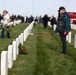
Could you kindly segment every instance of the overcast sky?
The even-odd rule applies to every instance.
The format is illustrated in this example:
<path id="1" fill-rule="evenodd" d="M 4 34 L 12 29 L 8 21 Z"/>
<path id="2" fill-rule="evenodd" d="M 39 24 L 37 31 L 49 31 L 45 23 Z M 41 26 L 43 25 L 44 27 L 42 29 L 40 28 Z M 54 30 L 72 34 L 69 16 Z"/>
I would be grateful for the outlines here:
<path id="1" fill-rule="evenodd" d="M 38 16 L 41 15 L 48 14 L 49 16 L 53 15 L 57 16 L 57 11 L 60 6 L 64 6 L 66 8 L 67 6 L 67 11 L 74 12 L 76 12 L 76 0 L 6 0 L 0 0 L 0 12 L 1 14 L 4 9 L 8 10 L 10 15 L 13 14 L 18 14 L 26 16 L 27 14 L 28 16 L 32 15 L 36 16 L 37 14 Z M 66 1 L 67 1 L 67 5 L 66 2 Z"/>

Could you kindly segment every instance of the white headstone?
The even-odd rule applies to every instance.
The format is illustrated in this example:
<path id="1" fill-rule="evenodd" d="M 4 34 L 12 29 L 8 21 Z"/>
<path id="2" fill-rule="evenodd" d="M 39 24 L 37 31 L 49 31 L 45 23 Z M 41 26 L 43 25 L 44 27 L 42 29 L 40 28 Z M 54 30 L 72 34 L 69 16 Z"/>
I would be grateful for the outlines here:
<path id="1" fill-rule="evenodd" d="M 1 56 L 1 75 L 8 75 L 8 58 L 7 60 L 8 55 L 7 51 L 2 51 Z"/>
<path id="2" fill-rule="evenodd" d="M 17 48 L 17 56 L 19 53 L 19 48 L 18 50 L 19 42 L 19 38 L 16 38 Z"/>
<path id="3" fill-rule="evenodd" d="M 48 26 L 52 27 L 51 26 L 51 22 L 48 22 Z"/>
<path id="4" fill-rule="evenodd" d="M 21 44 L 21 35 L 19 35 L 19 38 Z"/>
<path id="5" fill-rule="evenodd" d="M 14 26 L 16 26 L 16 21 L 14 21 Z"/>
<path id="6" fill-rule="evenodd" d="M 20 36 L 18 36 L 18 40 L 20 44 Z"/>
<path id="7" fill-rule="evenodd" d="M 66 41 L 68 41 L 69 37 L 68 39 L 68 34 L 66 37 Z"/>
<path id="8" fill-rule="evenodd" d="M 23 33 L 21 33 L 21 42 L 23 46 Z"/>
<path id="9" fill-rule="evenodd" d="M 54 24 L 54 32 L 56 29 L 57 25 Z"/>
<path id="10" fill-rule="evenodd" d="M 68 42 L 71 43 L 71 32 L 69 32 L 68 37 Z"/>
<path id="11" fill-rule="evenodd" d="M 74 48 L 76 48 L 76 36 L 75 34 L 74 41 Z"/>
<path id="12" fill-rule="evenodd" d="M 23 39 L 25 42 L 25 29 L 23 33 L 24 37 L 23 35 Z"/>
<path id="13" fill-rule="evenodd" d="M 14 46 L 10 45 L 8 47 L 8 68 L 12 68 L 13 64 L 13 47 Z"/>
<path id="14" fill-rule="evenodd" d="M 16 41 L 13 41 L 13 60 L 16 60 L 17 56 L 17 45 Z"/>
<path id="15" fill-rule="evenodd" d="M 27 27 L 24 31 L 24 41 L 26 41 L 28 34 L 28 29 Z"/>

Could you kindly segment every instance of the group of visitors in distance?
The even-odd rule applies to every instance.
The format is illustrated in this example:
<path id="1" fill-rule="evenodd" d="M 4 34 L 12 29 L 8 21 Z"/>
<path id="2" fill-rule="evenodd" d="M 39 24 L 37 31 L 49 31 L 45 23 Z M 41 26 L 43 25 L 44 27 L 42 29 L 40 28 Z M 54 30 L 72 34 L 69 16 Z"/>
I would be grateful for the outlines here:
<path id="1" fill-rule="evenodd" d="M 4 33 L 6 28 L 7 32 L 7 38 L 11 39 L 10 38 L 10 34 L 9 30 L 10 26 L 9 23 L 10 21 L 13 22 L 17 20 L 21 20 L 22 23 L 26 22 L 24 23 L 30 23 L 35 20 L 35 21 L 39 21 L 38 20 L 37 16 L 36 18 L 31 15 L 30 17 L 26 16 L 17 15 L 19 16 L 17 16 L 13 14 L 14 15 L 10 16 L 9 15 L 7 10 L 4 10 L 2 16 L 0 13 L 0 31 L 1 33 L 0 38 L 4 38 Z"/>
<path id="2" fill-rule="evenodd" d="M 48 17 L 48 16 L 46 13 L 43 17 L 41 16 L 37 17 L 39 16 L 33 17 L 31 14 L 31 17 L 25 16 L 26 17 L 22 16 L 18 15 L 19 16 L 14 15 L 10 16 L 8 15 L 8 11 L 6 10 L 3 11 L 3 15 L 0 15 L 0 21 L 3 20 L 2 28 L 2 32 L 0 37 L 3 38 L 4 38 L 4 30 L 5 24 L 8 30 L 10 26 L 8 24 L 9 21 L 13 21 L 19 19 L 23 22 L 24 22 L 28 23 L 26 22 L 32 23 L 30 22 L 35 21 L 35 23 L 43 23 L 45 31 L 48 25 L 48 21 L 50 21 L 52 28 L 53 31 L 53 27 L 55 23 L 57 25 L 56 30 L 56 32 L 58 32 L 60 36 L 63 47 L 62 45 L 62 54 L 60 55 L 65 55 L 67 52 L 67 47 L 66 40 L 66 36 L 67 36 L 69 32 L 71 27 L 70 26 L 71 23 L 70 18 L 66 11 L 66 9 L 62 6 L 61 6 L 58 11 L 58 18 L 56 19 L 53 15 L 52 17 Z M 10 38 L 10 34 L 11 33 L 7 32 L 7 38 Z"/>
<path id="3" fill-rule="evenodd" d="M 13 14 L 12 16 L 9 16 L 8 11 L 6 10 L 4 10 L 2 15 L 0 14 L 0 24 L 1 26 L 0 25 L 1 35 L 0 35 L 0 38 L 4 38 L 4 31 L 5 31 L 5 26 L 7 28 L 8 31 L 7 31 L 7 38 L 10 38 L 10 32 L 9 32 L 10 25 L 8 24 L 10 21 L 14 22 L 15 20 L 21 20 L 22 23 L 26 22 L 25 23 L 31 23 L 32 21 L 35 21 L 35 23 L 43 23 L 44 27 L 45 30 L 47 28 L 47 24 L 46 23 L 49 21 L 50 21 L 50 17 L 48 17 L 47 15 L 44 15 L 44 17 L 40 16 L 38 17 L 38 16 L 34 17 L 31 15 L 29 18 L 28 16 L 21 16 L 21 15 L 19 15 L 17 16 Z M 3 21 L 1 22 L 1 21 Z M 1 24 L 1 23 L 3 23 Z M 48 19 L 47 19 L 48 18 Z"/>

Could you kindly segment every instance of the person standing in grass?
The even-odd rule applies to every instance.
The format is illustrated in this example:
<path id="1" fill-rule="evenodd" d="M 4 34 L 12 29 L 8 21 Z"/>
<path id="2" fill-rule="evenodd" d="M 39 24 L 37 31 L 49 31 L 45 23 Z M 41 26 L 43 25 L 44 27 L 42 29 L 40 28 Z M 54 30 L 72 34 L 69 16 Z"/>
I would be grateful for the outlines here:
<path id="1" fill-rule="evenodd" d="M 65 55 L 67 52 L 67 46 L 66 41 L 66 37 L 70 30 L 70 25 L 71 21 L 70 23 L 70 18 L 66 11 L 64 7 L 63 6 L 59 8 L 58 13 L 57 27 L 57 32 L 59 32 L 59 33 L 63 47 L 62 45 L 62 54 L 60 55 Z"/>
<path id="2" fill-rule="evenodd" d="M 46 29 L 48 25 L 49 18 L 47 14 L 45 14 L 42 20 L 43 20 L 44 29 Z"/>
<path id="3" fill-rule="evenodd" d="M 52 30 L 54 30 L 54 24 L 56 24 L 56 18 L 53 16 L 52 15 L 51 22 Z"/>
<path id="4" fill-rule="evenodd" d="M 10 38 L 10 35 L 8 22 L 10 21 L 10 16 L 9 18 L 8 11 L 6 10 L 3 11 L 3 17 L 4 15 L 3 20 L 2 31 L 1 38 L 4 38 L 4 27 L 6 24 L 7 28 L 7 38 Z"/>

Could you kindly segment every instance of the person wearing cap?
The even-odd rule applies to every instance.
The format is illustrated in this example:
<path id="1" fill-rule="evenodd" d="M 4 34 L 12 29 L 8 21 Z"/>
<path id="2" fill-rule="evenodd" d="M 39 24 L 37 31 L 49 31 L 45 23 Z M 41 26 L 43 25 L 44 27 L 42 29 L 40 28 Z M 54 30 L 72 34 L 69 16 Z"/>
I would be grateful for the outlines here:
<path id="1" fill-rule="evenodd" d="M 7 30 L 9 30 L 9 26 L 8 23 L 10 20 L 10 16 L 9 18 L 8 12 L 9 11 L 5 10 L 3 12 L 3 20 L 2 31 L 1 38 L 4 38 L 4 26 L 7 25 Z M 10 38 L 10 34 L 11 33 L 7 32 L 7 38 Z"/>
<path id="2" fill-rule="evenodd" d="M 66 37 L 70 30 L 70 25 L 71 21 L 70 23 L 70 18 L 66 11 L 64 7 L 63 6 L 59 8 L 58 13 L 57 25 L 57 29 L 56 29 L 60 36 L 63 47 L 62 45 L 62 54 L 60 55 L 65 55 L 67 52 L 67 46 L 66 41 Z"/>

